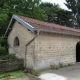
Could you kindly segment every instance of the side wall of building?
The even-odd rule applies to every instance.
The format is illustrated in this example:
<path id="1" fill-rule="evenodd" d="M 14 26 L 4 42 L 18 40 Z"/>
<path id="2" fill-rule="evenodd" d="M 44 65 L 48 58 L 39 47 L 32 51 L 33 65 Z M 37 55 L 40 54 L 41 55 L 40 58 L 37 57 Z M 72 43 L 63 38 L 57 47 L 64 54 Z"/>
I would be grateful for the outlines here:
<path id="1" fill-rule="evenodd" d="M 35 40 L 28 45 L 26 49 L 25 48 L 25 45 L 32 39 L 36 36 L 35 34 L 30 31 L 22 25 L 16 21 L 13 26 L 11 31 L 8 36 L 8 44 L 9 44 L 18 51 L 24 56 L 25 56 L 25 50 L 26 50 L 27 51 L 26 56 L 26 66 L 29 67 L 36 69 L 34 70 L 39 69 L 41 69 L 50 67 L 50 65 L 57 65 L 63 63 L 61 64 L 75 63 L 76 61 L 76 46 L 77 42 L 79 42 L 80 41 L 79 37 L 72 36 L 66 35 L 57 34 L 47 33 L 40 32 L 39 36 L 38 37 L 37 36 Z M 14 46 L 14 40 L 16 36 L 17 38 L 18 36 L 20 45 L 17 47 Z M 15 53 L 15 51 L 11 48 L 9 46 L 9 53 Z M 20 58 L 21 58 L 17 53 L 15 54 Z"/>
<path id="2" fill-rule="evenodd" d="M 57 34 L 42 33 L 40 33 L 40 34 L 35 40 L 35 57 L 36 57 L 35 61 L 35 65 L 34 69 L 41 69 L 50 67 L 50 65 L 67 64 L 70 63 L 75 63 L 76 61 L 76 45 L 79 40 L 80 40 L 79 37 L 65 35 Z"/>
<path id="3" fill-rule="evenodd" d="M 25 27 L 16 21 L 13 26 L 11 31 L 8 36 L 8 44 L 9 44 L 18 51 L 24 56 L 25 56 L 25 45 L 36 35 L 30 31 Z M 34 41 L 31 43 L 30 43 L 26 49 L 27 50 L 26 57 L 26 66 L 29 67 L 33 67 L 34 66 L 33 62 L 34 63 L 33 61 L 34 55 L 33 56 L 34 52 L 34 47 L 35 49 Z M 18 37 L 19 39 L 19 46 L 15 47 L 14 45 L 14 41 L 15 37 Z M 9 53 L 15 53 L 15 52 L 10 46 L 9 49 Z M 15 54 L 20 58 L 21 58 L 17 53 Z"/>

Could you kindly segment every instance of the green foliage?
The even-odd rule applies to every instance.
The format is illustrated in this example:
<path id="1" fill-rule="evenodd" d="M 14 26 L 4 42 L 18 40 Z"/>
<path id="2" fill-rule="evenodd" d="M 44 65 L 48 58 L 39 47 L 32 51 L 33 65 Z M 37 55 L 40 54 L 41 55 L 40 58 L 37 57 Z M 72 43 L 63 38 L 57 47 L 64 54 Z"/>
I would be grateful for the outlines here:
<path id="1" fill-rule="evenodd" d="M 22 72 L 24 71 L 19 70 L 21 71 L 8 72 L 9 75 L 12 76 L 24 76 L 26 74 Z"/>
<path id="2" fill-rule="evenodd" d="M 9 72 L 0 74 L 0 79 L 8 76 L 24 76 L 26 74 L 22 72 L 24 71 L 19 70 L 21 71 L 19 71 Z"/>
<path id="3" fill-rule="evenodd" d="M 48 2 L 44 2 L 46 3 L 41 3 L 40 6 L 45 12 L 45 13 L 47 16 L 46 21 L 58 24 L 66 26 L 71 26 L 69 27 L 73 26 L 72 22 L 70 21 L 71 17 L 70 18 L 71 12 L 60 8 L 61 7 L 57 4 L 53 4 Z"/>
<path id="4" fill-rule="evenodd" d="M 7 54 L 9 55 L 4 55 L 0 56 L 0 60 L 6 60 L 13 59 L 17 59 L 17 58 L 15 54 Z"/>
<path id="5" fill-rule="evenodd" d="M 0 56 L 8 54 L 5 52 L 7 52 L 5 47 L 1 47 L 0 45 Z"/>
<path id="6" fill-rule="evenodd" d="M 50 65 L 50 67 L 52 70 L 59 69 L 59 66 L 57 65 Z"/>
<path id="7" fill-rule="evenodd" d="M 8 54 L 7 49 L 7 45 L 6 40 L 2 35 L 0 38 L 0 56 L 5 55 L 7 55 Z"/>
<path id="8" fill-rule="evenodd" d="M 5 38 L 3 37 L 5 36 L 1 36 L 0 39 L 0 46 L 6 47 L 5 46 L 7 45 L 6 41 L 7 42 Z"/>
<path id="9" fill-rule="evenodd" d="M 68 66 L 73 66 L 74 64 L 73 63 L 69 63 Z"/>
<path id="10" fill-rule="evenodd" d="M 0 36 L 2 36 L 5 32 L 11 18 L 11 17 L 13 14 L 20 15 L 24 16 L 29 17 L 40 20 L 45 20 L 46 16 L 47 17 L 43 9 L 42 10 L 39 6 L 41 2 L 41 0 L 8 0 L 10 1 L 5 0 L 1 0 L 0 3 Z"/>
<path id="11" fill-rule="evenodd" d="M 2 12 L 1 14 L 0 12 L 0 35 L 1 37 L 4 33 L 8 24 L 9 19 L 8 21 L 8 15 L 6 13 Z M 5 12 L 6 12 L 6 11 L 5 10 Z"/>
<path id="12" fill-rule="evenodd" d="M 58 64 L 60 65 L 50 65 L 50 69 L 53 70 L 66 67 L 71 66 L 75 65 L 72 63 L 68 63 L 70 64 L 65 65 L 61 63 Z"/>
<path id="13" fill-rule="evenodd" d="M 59 65 L 60 68 L 63 68 L 64 66 L 61 62 Z"/>
<path id="14" fill-rule="evenodd" d="M 0 79 L 5 77 L 5 74 L 0 74 Z"/>

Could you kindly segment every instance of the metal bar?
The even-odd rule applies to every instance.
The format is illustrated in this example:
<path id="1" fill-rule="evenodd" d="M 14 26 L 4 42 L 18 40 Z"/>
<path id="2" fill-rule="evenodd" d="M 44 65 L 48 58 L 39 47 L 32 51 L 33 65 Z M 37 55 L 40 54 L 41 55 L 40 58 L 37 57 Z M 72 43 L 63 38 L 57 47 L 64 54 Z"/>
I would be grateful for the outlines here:
<path id="1" fill-rule="evenodd" d="M 37 35 L 31 39 L 27 44 L 26 42 L 25 49 L 25 60 L 24 61 L 25 63 L 24 64 L 26 68 L 26 62 L 27 50 L 28 45 L 33 41 L 34 41 L 35 38 L 39 35 L 40 31 L 41 30 L 37 30 Z"/>
<path id="2" fill-rule="evenodd" d="M 13 19 L 13 16 L 10 21 L 7 29 L 4 35 L 6 37 L 7 32 L 10 27 L 11 23 Z"/>
<path id="3" fill-rule="evenodd" d="M 23 26 L 27 28 L 31 31 L 34 32 L 34 27 L 32 26 L 28 23 L 23 20 L 17 16 L 15 15 L 13 15 L 13 18 L 19 22 L 23 25 L 25 25 Z"/>
<path id="4" fill-rule="evenodd" d="M 24 59 L 26 58 L 18 51 L 10 45 L 8 44 L 13 50 L 17 53 Z"/>

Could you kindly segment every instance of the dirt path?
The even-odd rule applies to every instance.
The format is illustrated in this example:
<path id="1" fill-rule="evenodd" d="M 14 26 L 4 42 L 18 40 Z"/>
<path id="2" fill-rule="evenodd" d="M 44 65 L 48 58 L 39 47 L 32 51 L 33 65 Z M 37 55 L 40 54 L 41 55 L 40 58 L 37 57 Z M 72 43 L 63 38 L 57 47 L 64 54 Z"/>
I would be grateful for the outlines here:
<path id="1" fill-rule="evenodd" d="M 19 77 L 14 76 L 10 76 L 0 79 L 1 80 L 42 80 L 38 78 L 37 77 L 27 73 L 27 74 L 24 75 L 26 76 L 17 76 Z"/>
<path id="2" fill-rule="evenodd" d="M 21 76 L 17 77 L 13 76 L 9 76 L 1 79 L 0 80 L 30 80 L 26 75 L 25 76 Z"/>

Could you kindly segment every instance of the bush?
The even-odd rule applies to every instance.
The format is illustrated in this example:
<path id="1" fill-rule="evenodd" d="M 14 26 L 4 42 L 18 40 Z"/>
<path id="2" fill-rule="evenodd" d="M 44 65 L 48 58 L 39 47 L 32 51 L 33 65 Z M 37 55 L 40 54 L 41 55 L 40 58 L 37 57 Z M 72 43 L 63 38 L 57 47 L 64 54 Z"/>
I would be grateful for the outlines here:
<path id="1" fill-rule="evenodd" d="M 5 47 L 1 47 L 0 45 L 0 56 L 8 54 L 7 53 L 7 51 Z"/>
<path id="2" fill-rule="evenodd" d="M 69 63 L 68 66 L 73 66 L 74 64 L 73 63 Z"/>
<path id="3" fill-rule="evenodd" d="M 5 55 L 9 54 L 8 53 L 8 47 L 6 39 L 5 40 L 4 36 L 0 36 L 0 56 Z"/>
<path id="4" fill-rule="evenodd" d="M 0 60 L 6 60 L 13 59 L 17 59 L 17 58 L 15 54 L 7 54 L 9 55 L 4 55 L 0 56 Z"/>
<path id="5" fill-rule="evenodd" d="M 3 37 L 5 36 L 1 36 L 0 39 L 0 45 L 2 46 L 6 46 L 7 44 L 7 40 Z"/>
<path id="6" fill-rule="evenodd" d="M 65 66 L 61 63 L 59 63 L 59 67 L 62 68 Z"/>
<path id="7" fill-rule="evenodd" d="M 57 69 L 59 69 L 59 66 L 57 65 L 50 65 L 50 67 L 52 70 Z"/>

